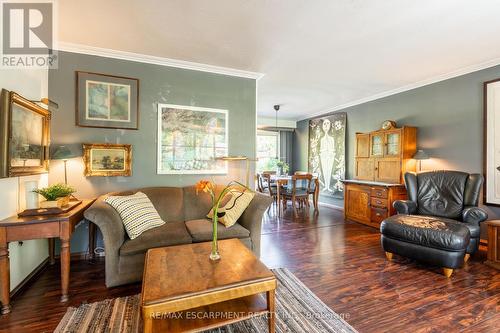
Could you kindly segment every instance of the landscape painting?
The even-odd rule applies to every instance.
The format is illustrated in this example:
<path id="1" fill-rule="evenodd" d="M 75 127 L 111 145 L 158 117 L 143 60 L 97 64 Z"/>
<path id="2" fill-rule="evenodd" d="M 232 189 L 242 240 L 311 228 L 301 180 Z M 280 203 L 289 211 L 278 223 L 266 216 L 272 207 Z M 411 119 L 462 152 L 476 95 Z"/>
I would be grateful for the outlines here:
<path id="1" fill-rule="evenodd" d="M 345 178 L 345 155 L 346 113 L 336 113 L 327 116 L 310 120 L 309 125 L 309 157 L 308 164 L 309 172 L 318 175 L 320 187 L 320 195 L 341 199 L 343 198 L 344 192 L 342 180 Z"/>
<path id="2" fill-rule="evenodd" d="M 131 161 L 132 156 L 131 145 L 113 144 L 83 144 L 85 170 L 84 172 L 85 176 L 131 176 Z"/>
<path id="3" fill-rule="evenodd" d="M 227 174 L 227 163 L 219 159 L 228 155 L 228 114 L 227 110 L 164 104 L 158 104 L 158 157 L 157 174 Z"/>
<path id="4" fill-rule="evenodd" d="M 136 79 L 102 74 L 83 72 L 77 72 L 77 115 L 76 120 L 78 126 L 87 127 L 117 128 L 122 129 L 138 129 L 138 107 L 139 81 Z"/>
<path id="5" fill-rule="evenodd" d="M 126 122 L 130 121 L 130 86 L 91 81 L 90 80 L 86 82 L 87 86 L 87 94 L 86 119 L 118 121 Z"/>
<path id="6" fill-rule="evenodd" d="M 38 166 L 42 165 L 44 156 L 43 145 L 43 116 L 33 112 L 17 104 L 13 104 L 12 108 L 11 145 L 10 143 L 11 155 L 11 166 L 19 166 L 23 167 Z"/>

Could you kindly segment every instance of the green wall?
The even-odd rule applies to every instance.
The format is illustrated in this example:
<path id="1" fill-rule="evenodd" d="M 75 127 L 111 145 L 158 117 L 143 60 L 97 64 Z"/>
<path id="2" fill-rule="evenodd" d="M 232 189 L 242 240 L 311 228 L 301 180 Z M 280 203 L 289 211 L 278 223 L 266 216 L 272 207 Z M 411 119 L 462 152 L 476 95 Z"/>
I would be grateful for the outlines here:
<path id="1" fill-rule="evenodd" d="M 76 195 L 83 198 L 97 196 L 111 191 L 148 186 L 181 186 L 190 185 L 202 178 L 212 178 L 212 175 L 156 175 L 157 103 L 164 103 L 224 109 L 229 110 L 229 155 L 244 155 L 254 158 L 256 151 L 256 80 L 203 72 L 74 53 L 59 52 L 59 69 L 49 71 L 49 98 L 59 103 L 59 109 L 53 114 L 52 125 L 52 145 L 64 144 L 81 151 L 81 143 L 125 143 L 133 145 L 133 168 L 131 177 L 84 177 L 81 157 L 68 161 L 68 182 L 79 190 Z M 139 100 L 140 104 L 139 130 L 125 130 L 77 127 L 75 123 L 75 71 L 84 71 L 136 78 L 140 80 Z M 72 251 L 84 251 L 87 247 L 86 225 L 77 229 L 72 244 Z M 55 161 L 51 164 L 50 183 L 60 182 L 63 178 L 62 164 Z M 217 182 L 224 182 L 231 178 L 244 177 L 244 166 L 234 165 L 228 176 L 214 177 Z"/>
<path id="2" fill-rule="evenodd" d="M 483 82 L 495 79 L 500 77 L 500 66 L 479 71 L 394 95 L 340 110 L 337 112 L 347 112 L 346 164 L 346 178 L 352 178 L 354 173 L 354 166 L 355 132 L 367 132 L 379 129 L 383 120 L 388 119 L 397 121 L 398 126 L 405 125 L 418 127 L 418 147 L 425 150 L 432 158 L 428 161 L 423 161 L 423 169 L 447 169 L 471 172 L 482 173 L 483 157 Z M 294 169 L 307 169 L 307 160 L 308 120 L 298 121 L 294 144 Z M 487 207 L 490 217 L 500 217 L 500 209 Z"/>

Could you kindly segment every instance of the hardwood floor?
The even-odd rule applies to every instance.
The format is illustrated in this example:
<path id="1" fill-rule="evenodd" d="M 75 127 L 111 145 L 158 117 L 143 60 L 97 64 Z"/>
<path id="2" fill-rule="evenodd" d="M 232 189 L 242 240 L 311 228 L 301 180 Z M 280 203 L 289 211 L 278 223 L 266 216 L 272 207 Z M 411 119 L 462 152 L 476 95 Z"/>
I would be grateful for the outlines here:
<path id="1" fill-rule="evenodd" d="M 287 267 L 323 301 L 360 332 L 497 332 L 500 325 L 500 272 L 483 264 L 485 257 L 485 248 L 472 258 L 462 269 L 458 269 L 451 279 L 445 278 L 438 268 L 430 268 L 394 255 L 393 263 L 387 261 L 380 247 L 378 230 L 352 222 L 345 222 L 341 211 L 320 207 L 320 215 L 299 213 L 299 219 L 294 219 L 290 208 L 279 220 L 265 213 L 262 240 L 262 261 L 271 268 Z M 107 289 L 104 284 L 104 262 L 99 260 L 94 263 L 83 261 L 72 262 L 70 285 L 70 301 L 66 304 L 59 303 L 60 292 L 59 265 L 54 265 L 45 270 L 33 284 L 12 300 L 13 313 L 0 317 L 0 331 L 5 332 L 49 332 L 55 328 L 65 312 L 67 306 L 77 306 L 85 302 L 93 302 L 113 297 L 131 295 L 140 292 L 140 284 Z"/>

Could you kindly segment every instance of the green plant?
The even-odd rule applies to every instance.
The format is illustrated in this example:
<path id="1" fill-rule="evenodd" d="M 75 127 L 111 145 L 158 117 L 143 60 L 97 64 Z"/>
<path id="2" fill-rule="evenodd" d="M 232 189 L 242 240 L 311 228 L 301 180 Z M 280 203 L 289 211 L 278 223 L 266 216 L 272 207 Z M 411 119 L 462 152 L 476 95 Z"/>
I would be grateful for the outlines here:
<path id="1" fill-rule="evenodd" d="M 63 184 L 56 184 L 46 188 L 36 189 L 32 191 L 34 192 L 41 195 L 48 201 L 54 201 L 58 199 L 58 198 L 65 197 L 72 194 L 73 193 L 77 191 L 73 188 L 67 185 Z"/>
<path id="2" fill-rule="evenodd" d="M 281 169 L 284 173 L 288 173 L 289 171 L 289 167 L 288 163 L 287 163 L 283 161 L 279 161 L 276 163 L 277 167 L 281 168 Z"/>

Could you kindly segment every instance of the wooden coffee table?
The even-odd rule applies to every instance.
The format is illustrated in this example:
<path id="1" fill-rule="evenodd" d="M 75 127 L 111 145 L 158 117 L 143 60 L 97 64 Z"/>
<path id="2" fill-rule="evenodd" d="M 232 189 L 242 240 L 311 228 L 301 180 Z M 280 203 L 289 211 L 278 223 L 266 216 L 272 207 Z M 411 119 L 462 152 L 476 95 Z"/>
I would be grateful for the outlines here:
<path id="1" fill-rule="evenodd" d="M 274 332 L 276 279 L 273 273 L 246 247 L 237 239 L 219 241 L 220 261 L 212 262 L 209 258 L 211 247 L 210 242 L 151 249 L 147 252 L 143 277 L 141 306 L 145 333 L 153 332 L 195 332 L 212 329 L 260 315 L 269 314 L 269 332 Z"/>

